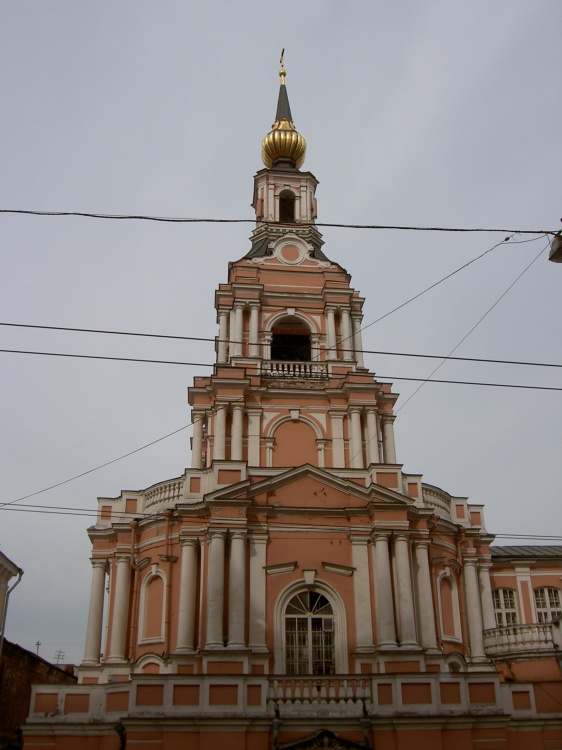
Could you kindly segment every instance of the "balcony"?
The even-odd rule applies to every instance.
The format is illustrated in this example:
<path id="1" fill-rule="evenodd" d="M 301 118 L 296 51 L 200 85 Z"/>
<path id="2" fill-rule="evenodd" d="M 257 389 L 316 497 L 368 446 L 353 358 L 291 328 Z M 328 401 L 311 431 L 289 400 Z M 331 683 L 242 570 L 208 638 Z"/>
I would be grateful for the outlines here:
<path id="1" fill-rule="evenodd" d="M 262 374 L 266 378 L 273 380 L 293 381 L 298 380 L 317 380 L 327 379 L 328 375 L 327 365 L 325 362 L 307 361 L 263 361 L 261 366 Z"/>
<path id="2" fill-rule="evenodd" d="M 541 658 L 554 656 L 556 648 L 551 623 L 532 623 L 534 624 L 512 625 L 491 629 L 484 631 L 484 646 L 486 654 L 490 657 L 499 659 L 508 658 L 512 659 L 536 657 Z"/>

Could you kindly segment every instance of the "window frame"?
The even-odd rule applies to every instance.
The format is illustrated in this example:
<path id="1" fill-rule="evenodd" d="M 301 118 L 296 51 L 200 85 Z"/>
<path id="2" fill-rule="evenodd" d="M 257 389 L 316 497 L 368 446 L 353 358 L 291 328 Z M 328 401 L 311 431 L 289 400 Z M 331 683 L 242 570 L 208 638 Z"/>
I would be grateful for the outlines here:
<path id="1" fill-rule="evenodd" d="M 547 624 L 552 622 L 554 618 L 562 615 L 562 599 L 560 589 L 553 586 L 542 586 L 534 589 L 534 595 L 535 609 L 537 617 L 537 622 L 541 624 Z M 539 606 L 538 596 L 544 596 L 544 606 Z"/>
<path id="2" fill-rule="evenodd" d="M 515 589 L 505 587 L 493 589 L 492 593 L 496 623 L 496 627 L 500 628 L 513 626 L 519 624 L 519 615 L 517 603 L 517 593 Z M 506 602 L 506 593 L 509 598 L 513 600 L 512 602 Z"/>

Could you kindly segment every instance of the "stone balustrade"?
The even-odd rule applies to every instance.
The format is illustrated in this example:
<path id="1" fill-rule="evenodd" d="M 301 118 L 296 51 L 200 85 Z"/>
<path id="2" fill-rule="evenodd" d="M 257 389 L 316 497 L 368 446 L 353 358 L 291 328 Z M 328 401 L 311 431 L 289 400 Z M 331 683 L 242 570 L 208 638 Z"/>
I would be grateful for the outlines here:
<path id="1" fill-rule="evenodd" d="M 555 649 L 551 623 L 536 623 L 532 624 L 511 625 L 495 628 L 484 631 L 484 647 L 487 655 L 494 658 L 513 658 L 535 656 L 553 656 Z"/>
<path id="2" fill-rule="evenodd" d="M 268 700 L 278 703 L 296 703 L 307 704 L 353 702 L 360 700 L 371 700 L 371 679 L 352 676 L 316 676 L 304 677 L 303 676 L 272 678 L 269 683 Z"/>
<path id="3" fill-rule="evenodd" d="M 153 507 L 159 505 L 166 507 L 182 501 L 184 488 L 184 478 L 181 477 L 176 479 L 170 480 L 154 485 L 146 490 L 144 494 L 145 500 L 145 510 L 149 508 L 156 509 Z"/>
<path id="4" fill-rule="evenodd" d="M 430 487 L 424 484 L 422 487 L 422 496 L 423 502 L 426 506 L 430 507 L 436 511 L 438 515 L 446 518 L 451 519 L 451 496 L 447 493 L 435 487 Z"/>
<path id="5" fill-rule="evenodd" d="M 283 379 L 285 378 L 296 379 L 327 378 L 327 364 L 323 362 L 271 361 L 262 361 L 262 374 L 267 377 Z"/>

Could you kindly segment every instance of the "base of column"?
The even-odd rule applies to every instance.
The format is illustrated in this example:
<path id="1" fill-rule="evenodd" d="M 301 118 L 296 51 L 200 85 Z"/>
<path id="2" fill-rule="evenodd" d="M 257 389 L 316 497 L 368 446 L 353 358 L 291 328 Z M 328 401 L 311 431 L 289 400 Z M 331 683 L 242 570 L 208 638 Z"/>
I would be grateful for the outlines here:
<path id="1" fill-rule="evenodd" d="M 405 641 L 407 642 L 401 642 L 399 645 L 400 650 L 417 651 L 422 651 L 422 647 L 416 642 L 411 641 L 413 642 Z"/>
<path id="2" fill-rule="evenodd" d="M 126 658 L 125 657 L 117 656 L 110 656 L 104 663 L 104 665 L 127 665 L 128 663 Z"/>
<path id="3" fill-rule="evenodd" d="M 102 666 L 101 661 L 99 660 L 84 660 L 80 663 L 79 667 L 98 667 Z"/>
<path id="4" fill-rule="evenodd" d="M 176 648 L 172 655 L 172 656 L 179 655 L 192 655 L 196 653 L 196 650 L 192 647 L 186 647 L 188 646 L 182 647 L 181 646 Z"/>
<path id="5" fill-rule="evenodd" d="M 377 644 L 377 647 L 376 647 L 378 651 L 391 650 L 397 650 L 399 645 L 395 642 L 389 641 L 388 642 L 384 642 Z"/>

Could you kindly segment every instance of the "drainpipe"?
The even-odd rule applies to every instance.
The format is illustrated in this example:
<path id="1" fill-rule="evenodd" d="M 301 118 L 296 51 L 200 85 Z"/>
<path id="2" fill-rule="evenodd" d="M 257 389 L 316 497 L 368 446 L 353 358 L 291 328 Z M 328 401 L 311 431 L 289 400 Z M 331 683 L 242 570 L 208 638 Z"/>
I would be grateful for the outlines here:
<path id="1" fill-rule="evenodd" d="M 0 656 L 1 656 L 4 640 L 4 635 L 7 613 L 9 596 L 10 594 L 20 582 L 24 572 L 22 569 L 18 569 L 18 578 L 16 582 L 7 590 L 4 602 L 3 612 L 1 613 L 0 628 Z"/>

